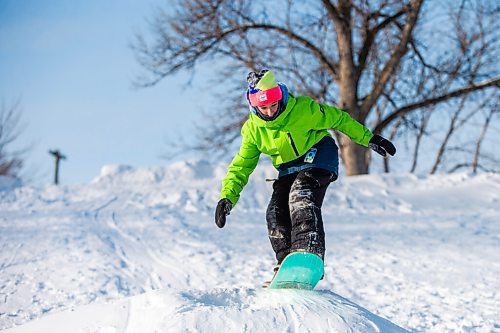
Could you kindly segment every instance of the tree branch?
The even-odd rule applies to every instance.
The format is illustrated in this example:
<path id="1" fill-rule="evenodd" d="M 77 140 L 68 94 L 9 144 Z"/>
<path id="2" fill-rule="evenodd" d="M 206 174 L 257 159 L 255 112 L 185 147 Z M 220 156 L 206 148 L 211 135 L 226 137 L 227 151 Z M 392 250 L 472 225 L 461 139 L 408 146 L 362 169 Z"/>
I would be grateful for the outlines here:
<path id="1" fill-rule="evenodd" d="M 367 58 L 370 51 L 375 40 L 376 35 L 387 26 L 400 17 L 404 14 L 408 12 L 411 7 L 410 3 L 406 3 L 396 14 L 387 17 L 387 18 L 371 29 L 368 29 L 368 25 L 369 19 L 367 19 L 367 23 L 365 35 L 363 43 L 358 55 L 358 63 L 357 67 L 358 77 L 360 76 L 365 67 Z"/>
<path id="2" fill-rule="evenodd" d="M 329 15 L 335 23 L 339 23 L 343 20 L 342 19 L 339 12 L 335 6 L 328 0 L 322 0 L 323 3 Z"/>
<path id="3" fill-rule="evenodd" d="M 397 69 L 402 58 L 407 51 L 408 44 L 411 39 L 412 33 L 417 21 L 421 6 L 423 0 L 412 0 L 410 4 L 411 9 L 409 11 L 402 33 L 400 41 L 393 51 L 390 58 L 385 65 L 378 78 L 374 84 L 372 92 L 367 97 L 361 105 L 361 113 L 366 115 L 376 102 L 386 85 Z"/>
<path id="4" fill-rule="evenodd" d="M 312 52 L 318 59 L 328 70 L 333 77 L 337 77 L 337 73 L 336 66 L 332 64 L 323 52 L 311 42 L 304 38 L 289 30 L 285 28 L 273 25 L 267 24 L 253 24 L 251 25 L 243 25 L 227 32 L 224 34 L 229 34 L 238 31 L 245 31 L 254 29 L 259 30 L 269 30 L 278 32 L 298 42 L 298 43 L 311 50 Z"/>
<path id="5" fill-rule="evenodd" d="M 484 139 L 486 135 L 486 133 L 490 124 L 490 122 L 493 117 L 495 113 L 499 112 L 499 110 L 497 109 L 492 109 L 486 117 L 486 118 L 477 141 L 475 150 L 473 156 L 472 168 L 474 173 L 476 173 L 479 165 L 479 159 L 481 155 L 481 146 Z"/>
<path id="6" fill-rule="evenodd" d="M 215 35 L 209 35 L 197 41 L 194 45 L 190 45 L 177 51 L 170 58 L 175 58 L 182 55 L 186 55 L 186 58 L 181 60 L 177 63 L 173 63 L 167 70 L 161 71 L 155 70 L 157 78 L 142 86 L 151 86 L 155 84 L 165 77 L 174 73 L 184 67 L 189 68 L 193 67 L 195 63 L 202 55 L 206 54 L 222 41 L 228 38 L 232 35 L 246 32 L 252 30 L 261 30 L 274 31 L 284 35 L 304 46 L 312 52 L 334 78 L 338 78 L 336 67 L 318 47 L 308 40 L 301 36 L 285 28 L 275 25 L 254 23 L 252 24 L 241 25 L 229 30 L 219 32 Z M 154 69 L 150 68 L 153 72 Z"/>
<path id="7" fill-rule="evenodd" d="M 392 113 L 383 120 L 378 124 L 376 126 L 373 131 L 375 133 L 379 133 L 387 126 L 393 121 L 397 118 L 403 116 L 408 113 L 414 110 L 434 105 L 447 100 L 491 87 L 500 87 L 500 78 L 496 78 L 477 84 L 473 84 L 464 88 L 461 88 L 436 97 L 413 103 L 402 107 Z"/>

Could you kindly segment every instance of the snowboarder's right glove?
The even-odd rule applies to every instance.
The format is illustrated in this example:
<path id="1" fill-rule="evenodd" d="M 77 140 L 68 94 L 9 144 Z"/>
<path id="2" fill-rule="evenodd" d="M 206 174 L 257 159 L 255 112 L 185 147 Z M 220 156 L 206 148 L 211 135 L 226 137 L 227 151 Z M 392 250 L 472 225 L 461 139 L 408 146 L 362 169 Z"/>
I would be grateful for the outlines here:
<path id="1" fill-rule="evenodd" d="M 369 147 L 376 152 L 386 158 L 389 153 L 392 157 L 396 153 L 396 149 L 394 145 L 388 140 L 377 134 L 375 134 L 372 138 L 369 143 Z"/>
<path id="2" fill-rule="evenodd" d="M 230 200 L 226 198 L 223 198 L 218 202 L 215 214 L 215 221 L 216 225 L 220 228 L 224 228 L 226 221 L 226 216 L 229 215 L 232 208 L 232 204 Z"/>

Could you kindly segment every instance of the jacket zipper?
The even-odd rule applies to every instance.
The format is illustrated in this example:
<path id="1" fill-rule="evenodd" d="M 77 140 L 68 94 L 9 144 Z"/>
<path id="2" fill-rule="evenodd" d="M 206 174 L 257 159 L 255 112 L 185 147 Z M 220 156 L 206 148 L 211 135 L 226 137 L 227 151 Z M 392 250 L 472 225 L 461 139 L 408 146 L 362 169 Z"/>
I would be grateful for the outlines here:
<path id="1" fill-rule="evenodd" d="M 291 145 L 297 157 L 299 156 L 299 153 L 296 147 L 293 139 L 290 132 L 287 133 L 291 143 Z"/>

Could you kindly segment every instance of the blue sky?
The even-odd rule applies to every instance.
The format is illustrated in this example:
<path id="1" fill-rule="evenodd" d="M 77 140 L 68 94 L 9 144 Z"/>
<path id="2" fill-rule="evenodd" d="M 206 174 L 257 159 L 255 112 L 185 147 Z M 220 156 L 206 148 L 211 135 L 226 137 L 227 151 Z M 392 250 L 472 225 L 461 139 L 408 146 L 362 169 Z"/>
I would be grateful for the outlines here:
<path id="1" fill-rule="evenodd" d="M 58 148 L 69 158 L 62 162 L 60 179 L 62 184 L 86 183 L 98 176 L 102 166 L 109 164 L 124 164 L 136 167 L 167 164 L 172 161 L 160 158 L 169 144 L 180 139 L 189 143 L 194 131 L 194 125 L 203 123 L 200 111 L 216 110 L 206 83 L 214 67 L 206 62 L 201 67 L 203 74 L 196 74 L 191 85 L 187 85 L 189 74 L 185 73 L 166 78 L 154 87 L 134 90 L 132 82 L 142 71 L 135 58 L 130 46 L 136 31 L 147 32 L 147 19 L 151 19 L 157 6 L 165 7 L 165 0 L 107 0 L 103 1 L 67 0 L 0 0 L 0 101 L 10 105 L 19 99 L 23 112 L 24 131 L 15 143 L 15 148 L 31 147 L 26 156 L 27 167 L 24 172 L 25 179 L 36 184 L 52 183 L 54 161 L 47 151 Z M 420 153 L 430 157 L 421 159 L 420 164 L 433 163 L 436 145 L 442 141 L 440 132 Z M 411 161 L 410 152 L 400 145 L 397 158 L 393 159 L 393 164 Z M 494 134 L 491 129 L 483 146 L 495 146 Z M 381 170 L 382 159 L 375 157 L 372 171 Z M 197 157 L 192 153 L 180 156 L 173 160 Z M 475 128 L 472 140 L 476 139 L 479 128 Z M 423 172 L 429 171 L 424 165 Z"/>
<path id="2" fill-rule="evenodd" d="M 55 0 L 46 1 L 30 0 L 0 0 L 0 99 L 9 105 L 20 99 L 25 129 L 16 143 L 16 147 L 33 146 L 26 156 L 27 168 L 35 183 L 48 183 L 52 181 L 53 159 L 48 153 L 48 149 L 59 149 L 69 158 L 61 163 L 61 184 L 85 183 L 98 175 L 101 167 L 107 164 L 126 164 L 138 167 L 169 163 L 160 157 L 169 142 L 176 140 L 181 136 L 186 140 L 194 122 L 201 122 L 199 110 L 206 107 L 208 92 L 202 90 L 196 80 L 188 87 L 187 73 L 167 78 L 155 87 L 143 89 L 134 89 L 131 82 L 141 71 L 130 47 L 135 32 L 147 30 L 147 20 L 161 2 L 151 0 L 141 1 L 123 0 L 91 1 L 75 0 L 71 1 Z M 197 95 L 196 99 L 191 98 L 195 90 Z"/>

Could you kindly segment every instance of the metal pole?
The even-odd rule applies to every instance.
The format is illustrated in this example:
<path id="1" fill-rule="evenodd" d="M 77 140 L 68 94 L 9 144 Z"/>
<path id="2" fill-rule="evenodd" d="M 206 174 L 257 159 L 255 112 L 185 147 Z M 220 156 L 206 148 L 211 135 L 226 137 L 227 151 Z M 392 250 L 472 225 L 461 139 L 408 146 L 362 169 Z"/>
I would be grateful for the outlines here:
<path id="1" fill-rule="evenodd" d="M 66 159 L 66 156 L 62 155 L 59 150 L 50 150 L 49 153 L 55 157 L 55 167 L 54 184 L 57 185 L 59 184 L 59 164 L 61 159 Z"/>

